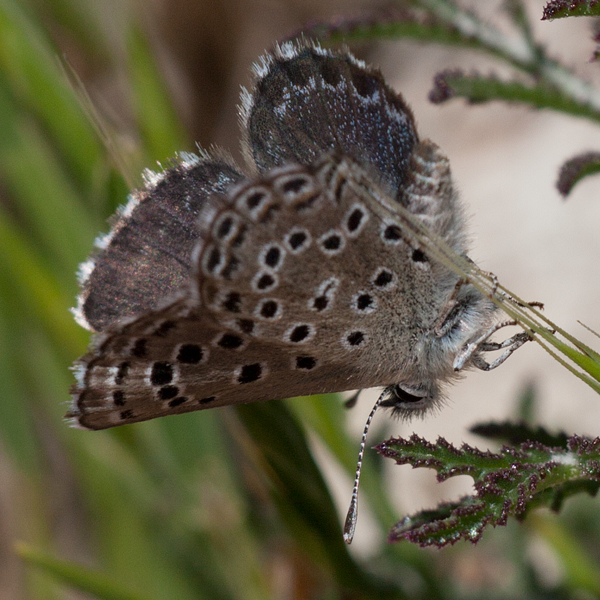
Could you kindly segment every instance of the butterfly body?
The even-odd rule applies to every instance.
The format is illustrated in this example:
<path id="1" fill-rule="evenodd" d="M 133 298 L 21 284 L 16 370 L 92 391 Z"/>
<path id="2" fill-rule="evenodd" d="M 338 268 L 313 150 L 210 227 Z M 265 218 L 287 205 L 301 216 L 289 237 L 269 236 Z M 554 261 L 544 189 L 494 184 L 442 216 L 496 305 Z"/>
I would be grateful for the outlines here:
<path id="1" fill-rule="evenodd" d="M 434 144 L 417 136 L 410 111 L 378 74 L 347 54 L 333 54 L 318 48 L 286 45 L 262 61 L 254 95 L 245 94 L 242 111 L 247 155 L 254 165 L 248 177 L 228 160 L 205 155 L 185 158 L 136 194 L 103 242 L 99 255 L 84 267 L 83 293 L 76 313 L 81 323 L 99 332 L 89 352 L 77 363 L 73 406 L 68 416 L 83 428 L 98 429 L 184 412 L 248 402 L 380 386 L 390 387 L 390 406 L 410 404 L 419 411 L 439 402 L 443 385 L 455 378 L 455 356 L 491 326 L 495 309 L 490 300 L 441 264 L 430 260 L 397 213 L 400 204 L 457 252 L 466 254 L 464 218 L 453 187 L 448 161 Z"/>

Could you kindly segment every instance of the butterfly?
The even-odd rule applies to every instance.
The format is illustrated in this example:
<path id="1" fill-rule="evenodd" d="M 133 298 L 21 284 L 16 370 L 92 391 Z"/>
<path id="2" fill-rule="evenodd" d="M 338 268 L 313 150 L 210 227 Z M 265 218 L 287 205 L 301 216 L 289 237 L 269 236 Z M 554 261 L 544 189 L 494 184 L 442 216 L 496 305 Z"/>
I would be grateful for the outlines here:
<path id="1" fill-rule="evenodd" d="M 179 413 L 249 402 L 375 387 L 385 388 L 378 402 L 402 415 L 419 414 L 442 401 L 444 386 L 457 377 L 457 368 L 493 369 L 527 339 L 521 333 L 501 345 L 489 342 L 496 318 L 495 304 L 468 282 L 429 256 L 420 241 L 404 226 L 398 212 L 401 206 L 463 257 L 467 255 L 465 217 L 454 187 L 448 160 L 433 142 L 418 137 L 412 112 L 401 96 L 387 85 L 380 73 L 347 53 L 330 51 L 313 44 L 288 42 L 267 53 L 254 68 L 254 87 L 241 96 L 242 147 L 247 165 L 242 169 L 224 152 L 181 153 L 175 163 L 162 173 L 145 172 L 145 187 L 131 194 L 128 204 L 115 215 L 110 232 L 98 240 L 96 254 L 80 267 L 81 295 L 74 313 L 79 323 L 96 333 L 88 353 L 76 362 L 72 406 L 67 415 L 77 427 L 101 429 Z M 484 352 L 501 348 L 507 351 L 491 364 L 484 361 Z"/>

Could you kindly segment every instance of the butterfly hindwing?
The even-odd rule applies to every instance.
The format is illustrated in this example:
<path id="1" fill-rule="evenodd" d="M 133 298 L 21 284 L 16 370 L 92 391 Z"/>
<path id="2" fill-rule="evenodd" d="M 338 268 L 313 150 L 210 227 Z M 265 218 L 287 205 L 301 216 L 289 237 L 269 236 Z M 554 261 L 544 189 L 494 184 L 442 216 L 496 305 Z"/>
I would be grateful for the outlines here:
<path id="1" fill-rule="evenodd" d="M 241 110 L 245 152 L 251 163 L 264 170 L 292 162 L 306 165 L 313 163 L 324 153 L 335 152 L 352 158 L 377 182 L 393 195 L 402 189 L 412 151 L 418 139 L 412 112 L 401 96 L 386 84 L 380 72 L 347 53 L 339 54 L 311 45 L 296 45 L 289 42 L 281 45 L 272 53 L 262 59 L 262 65 L 255 66 L 256 82 L 253 92 L 242 96 Z"/>
<path id="2" fill-rule="evenodd" d="M 284 348 L 277 349 L 267 342 L 245 337 L 241 346 L 232 347 L 233 336 L 189 306 L 186 301 L 179 301 L 159 312 L 151 313 L 153 320 L 141 319 L 104 339 L 100 347 L 83 358 L 79 366 L 79 383 L 73 391 L 75 400 L 69 415 L 79 426 L 90 429 L 101 429 L 189 411 L 290 396 L 316 393 L 333 388 L 356 387 L 360 382 L 359 374 L 338 363 L 319 364 L 326 356 L 321 352 L 317 358 L 304 351 L 286 352 Z"/>

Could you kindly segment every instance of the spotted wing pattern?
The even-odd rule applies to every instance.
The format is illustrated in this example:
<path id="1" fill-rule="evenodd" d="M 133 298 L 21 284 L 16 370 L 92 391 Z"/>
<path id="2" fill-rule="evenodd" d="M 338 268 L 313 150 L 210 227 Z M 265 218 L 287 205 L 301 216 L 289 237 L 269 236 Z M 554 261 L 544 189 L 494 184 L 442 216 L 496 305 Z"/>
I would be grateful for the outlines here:
<path id="1" fill-rule="evenodd" d="M 163 309 L 152 311 L 98 338 L 95 349 L 80 361 L 72 416 L 82 426 L 95 429 L 222 405 L 383 385 L 395 382 L 399 372 L 410 372 L 412 359 L 398 360 L 411 354 L 398 351 L 410 345 L 435 319 L 440 308 L 432 306 L 425 323 L 416 321 L 414 311 L 423 314 L 421 299 L 415 291 L 433 285 L 431 263 L 405 237 L 392 216 L 384 220 L 373 208 L 376 198 L 355 193 L 365 176 L 352 161 L 326 158 L 312 167 L 290 166 L 272 170 L 258 180 L 242 182 L 227 195 L 214 197 L 200 213 L 200 240 L 194 254 L 196 272 L 181 296 Z"/>
<path id="2" fill-rule="evenodd" d="M 399 95 L 386 85 L 380 73 L 345 53 L 335 53 L 310 45 L 284 44 L 257 65 L 254 92 L 242 94 L 243 143 L 252 176 L 245 178 L 229 158 L 181 155 L 178 163 L 163 174 L 148 174 L 146 189 L 133 193 L 109 234 L 98 241 L 99 253 L 81 267 L 82 293 L 75 314 L 81 324 L 98 332 L 88 353 L 74 366 L 77 378 L 69 417 L 81 427 L 100 429 L 166 415 L 231 404 L 400 383 L 408 390 L 428 388 L 427 395 L 437 399 L 439 384 L 454 377 L 452 362 L 457 350 L 488 322 L 490 310 L 480 310 L 472 291 L 462 289 L 463 299 L 453 299 L 458 277 L 430 259 L 403 228 L 397 213 L 401 204 L 458 252 L 466 252 L 463 215 L 452 185 L 448 161 L 430 141 L 419 141 L 411 112 Z M 447 339 L 438 335 L 446 316 L 451 317 Z"/>

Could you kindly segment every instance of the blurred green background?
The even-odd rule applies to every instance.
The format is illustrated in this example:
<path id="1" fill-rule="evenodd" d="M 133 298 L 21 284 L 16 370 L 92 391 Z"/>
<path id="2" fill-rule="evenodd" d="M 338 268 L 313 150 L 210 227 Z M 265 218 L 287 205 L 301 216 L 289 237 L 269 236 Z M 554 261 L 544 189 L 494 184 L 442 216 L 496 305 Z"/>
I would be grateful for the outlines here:
<path id="1" fill-rule="evenodd" d="M 261 5 L 260 11 L 242 0 L 153 3 L 80 0 L 0 0 L 0 599 L 109 598 L 113 599 L 410 598 L 600 598 L 600 514 L 597 501 L 585 497 L 571 503 L 559 518 L 539 512 L 525 523 L 489 532 L 477 548 L 462 544 L 440 552 L 386 543 L 386 532 L 401 515 L 389 493 L 382 464 L 369 453 L 363 476 L 361 502 L 370 507 L 370 522 L 377 532 L 370 548 L 345 547 L 340 533 L 344 514 L 335 507 L 329 482 L 322 476 L 323 456 L 343 480 L 348 499 L 357 451 L 357 433 L 347 434 L 347 413 L 338 397 L 320 397 L 184 415 L 98 433 L 70 430 L 62 420 L 72 379 L 68 366 L 85 351 L 89 338 L 68 313 L 77 293 L 76 269 L 90 252 L 95 236 L 107 229 L 106 218 L 124 201 L 131 186 L 141 185 L 141 169 L 165 162 L 179 150 L 194 151 L 194 140 L 206 147 L 216 142 L 238 152 L 235 100 L 240 83 L 248 84 L 248 64 L 276 40 L 308 22 L 357 9 L 359 2 L 285 2 Z M 370 44 L 358 50 L 368 57 Z"/>

